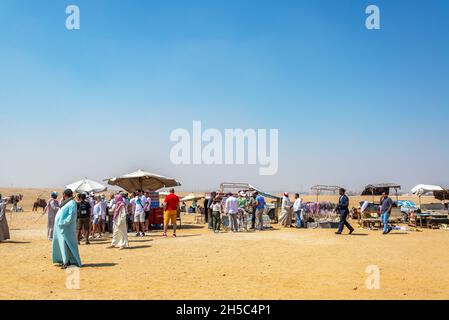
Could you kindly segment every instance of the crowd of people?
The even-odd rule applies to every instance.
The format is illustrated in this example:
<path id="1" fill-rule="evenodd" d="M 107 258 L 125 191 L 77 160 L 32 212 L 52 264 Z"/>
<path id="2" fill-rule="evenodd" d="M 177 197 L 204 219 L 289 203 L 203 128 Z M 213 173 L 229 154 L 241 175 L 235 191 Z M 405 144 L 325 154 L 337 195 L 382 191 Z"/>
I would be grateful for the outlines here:
<path id="1" fill-rule="evenodd" d="M 220 197 L 216 192 L 212 192 L 209 198 L 205 200 L 205 219 L 208 224 L 209 229 L 216 233 L 219 233 L 223 224 L 229 227 L 231 232 L 238 232 L 250 229 L 263 231 L 264 227 L 263 215 L 265 206 L 265 199 L 257 192 L 251 195 L 248 194 L 241 190 L 237 195 L 230 193 Z"/>
<path id="2" fill-rule="evenodd" d="M 81 261 L 78 247 L 83 239 L 86 245 L 90 244 L 90 240 L 102 238 L 105 232 L 112 233 L 111 247 L 124 249 L 129 247 L 128 232 L 132 231 L 136 232 L 136 237 L 144 237 L 149 227 L 148 222 L 151 206 L 151 199 L 149 193 L 138 190 L 130 195 L 122 191 L 112 195 L 108 202 L 104 195 L 96 196 L 92 194 L 82 193 L 75 196 L 72 190 L 68 189 L 63 192 L 61 201 L 58 201 L 58 193 L 53 191 L 44 212 L 48 215 L 48 239 L 52 241 L 52 254 L 53 262 L 59 264 L 65 269 L 70 265 L 81 266 Z M 168 224 L 171 222 L 173 226 L 173 236 L 176 237 L 176 220 L 179 203 L 179 198 L 175 193 L 174 189 L 170 189 L 170 194 L 164 198 L 164 231 L 163 236 L 167 237 Z"/>
<path id="3" fill-rule="evenodd" d="M 75 196 L 72 190 L 68 189 L 62 193 L 62 199 L 58 200 L 58 192 L 52 192 L 44 212 L 48 215 L 47 234 L 48 239 L 52 241 L 52 252 L 53 262 L 60 264 L 64 269 L 70 265 L 82 266 L 78 246 L 83 240 L 87 246 L 92 239 L 101 239 L 106 232 L 112 233 L 111 247 L 124 249 L 129 247 L 128 232 L 136 232 L 136 237 L 144 237 L 149 228 L 149 218 L 152 200 L 149 193 L 138 190 L 130 195 L 125 192 L 118 192 L 111 195 L 108 201 L 104 195 L 81 193 Z M 205 200 L 205 216 L 209 229 L 218 234 L 224 224 L 232 232 L 239 232 L 251 229 L 260 231 L 264 231 L 265 198 L 257 192 L 250 194 L 241 191 L 236 194 L 230 193 L 222 196 L 213 191 L 209 198 Z M 299 194 L 295 193 L 295 199 L 293 203 L 289 200 L 289 195 L 286 191 L 282 198 L 279 219 L 279 225 L 286 227 L 292 227 L 292 219 L 294 214 L 296 222 L 293 227 L 299 228 L 303 227 L 305 222 L 301 208 L 302 200 Z M 180 209 L 180 200 L 172 188 L 163 201 L 164 212 L 163 221 L 163 237 L 167 237 L 169 223 L 173 225 L 173 236 L 176 237 L 176 222 Z M 342 234 L 345 226 L 349 231 L 349 235 L 353 233 L 354 229 L 347 220 L 349 213 L 349 199 L 342 187 L 339 191 L 340 195 L 336 209 L 340 216 L 339 226 L 336 234 Z M 392 199 L 384 192 L 381 201 L 381 218 L 383 225 L 383 234 L 387 234 L 393 230 L 388 221 L 393 205 Z M 7 201 L 0 196 L 0 241 L 9 239 L 9 230 L 5 213 Z"/>

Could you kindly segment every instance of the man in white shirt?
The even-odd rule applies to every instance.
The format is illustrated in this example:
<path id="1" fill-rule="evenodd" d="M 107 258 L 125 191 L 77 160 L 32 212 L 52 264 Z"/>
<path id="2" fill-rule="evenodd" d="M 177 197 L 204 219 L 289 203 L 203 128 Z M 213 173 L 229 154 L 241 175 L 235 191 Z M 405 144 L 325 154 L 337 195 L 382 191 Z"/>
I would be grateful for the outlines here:
<path id="1" fill-rule="evenodd" d="M 230 223 L 230 227 L 232 232 L 238 232 L 238 222 L 237 218 L 238 208 L 238 203 L 237 198 L 234 197 L 232 193 L 229 193 L 225 203 L 225 208 L 226 212 L 229 216 Z"/>
<path id="2" fill-rule="evenodd" d="M 144 230 L 145 226 L 145 207 L 146 201 L 145 203 L 146 198 L 142 195 L 142 191 L 138 190 L 136 195 L 131 201 L 132 204 L 134 208 L 134 225 L 136 233 L 136 237 L 143 236 L 141 237 L 145 236 Z"/>
<path id="3" fill-rule="evenodd" d="M 102 217 L 101 200 L 99 196 L 97 197 L 96 198 L 96 202 L 93 209 L 93 217 L 92 222 L 93 228 L 92 237 L 95 238 L 95 233 L 98 232 L 100 238 L 102 237 L 101 228 L 101 215 Z"/>
<path id="4" fill-rule="evenodd" d="M 302 226 L 302 215 L 301 208 L 302 200 L 300 197 L 299 193 L 296 193 L 295 196 L 295 201 L 293 206 L 294 214 L 295 212 L 296 224 L 296 228 L 301 228 Z"/>

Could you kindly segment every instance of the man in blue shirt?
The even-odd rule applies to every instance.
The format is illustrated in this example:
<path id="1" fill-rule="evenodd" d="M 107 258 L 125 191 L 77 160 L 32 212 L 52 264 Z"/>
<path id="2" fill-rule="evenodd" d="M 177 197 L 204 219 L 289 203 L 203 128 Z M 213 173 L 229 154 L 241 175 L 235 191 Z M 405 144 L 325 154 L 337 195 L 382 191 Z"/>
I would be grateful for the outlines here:
<path id="1" fill-rule="evenodd" d="M 256 197 L 256 221 L 257 227 L 261 232 L 263 229 L 263 216 L 265 205 L 265 201 L 263 197 L 257 192 L 255 193 Z"/>
<path id="2" fill-rule="evenodd" d="M 340 196 L 338 205 L 337 206 L 336 210 L 338 211 L 340 215 L 340 219 L 338 231 L 337 230 L 336 234 L 341 234 L 345 225 L 349 230 L 349 234 L 353 233 L 354 229 L 349 223 L 347 220 L 347 216 L 349 215 L 349 199 L 345 194 L 345 189 L 341 188 L 339 191 Z"/>

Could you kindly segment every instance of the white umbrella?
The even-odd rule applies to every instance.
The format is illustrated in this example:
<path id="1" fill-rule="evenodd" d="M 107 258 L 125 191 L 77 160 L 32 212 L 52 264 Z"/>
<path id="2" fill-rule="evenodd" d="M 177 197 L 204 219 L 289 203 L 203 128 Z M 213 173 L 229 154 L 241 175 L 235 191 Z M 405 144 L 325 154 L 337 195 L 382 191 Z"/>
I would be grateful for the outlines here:
<path id="1" fill-rule="evenodd" d="M 434 185 L 430 185 L 420 184 L 412 188 L 411 192 L 419 197 L 419 204 L 421 207 L 421 197 L 422 195 L 436 191 L 442 191 L 443 189 L 442 187 Z"/>
<path id="2" fill-rule="evenodd" d="M 180 200 L 183 201 L 188 201 L 199 200 L 203 198 L 204 198 L 204 194 L 203 196 L 199 195 L 198 196 L 192 193 L 190 194 Z"/>
<path id="3" fill-rule="evenodd" d="M 105 186 L 97 182 L 96 182 L 86 178 L 79 181 L 73 183 L 67 186 L 66 185 L 66 189 L 70 189 L 74 192 L 77 193 L 81 193 L 85 192 L 89 193 L 92 192 L 96 193 L 106 191 L 107 189 Z"/>
<path id="4" fill-rule="evenodd" d="M 179 182 L 172 178 L 166 177 L 152 173 L 141 170 L 120 176 L 104 180 L 108 182 L 108 184 L 118 186 L 124 189 L 129 192 L 133 192 L 137 190 L 144 190 L 155 191 L 163 188 L 179 186 L 181 185 Z"/>
<path id="5" fill-rule="evenodd" d="M 430 185 L 420 184 L 412 188 L 411 192 L 416 195 L 421 196 L 428 193 L 432 193 L 434 191 L 442 191 L 443 189 L 442 187 L 434 185 Z"/>

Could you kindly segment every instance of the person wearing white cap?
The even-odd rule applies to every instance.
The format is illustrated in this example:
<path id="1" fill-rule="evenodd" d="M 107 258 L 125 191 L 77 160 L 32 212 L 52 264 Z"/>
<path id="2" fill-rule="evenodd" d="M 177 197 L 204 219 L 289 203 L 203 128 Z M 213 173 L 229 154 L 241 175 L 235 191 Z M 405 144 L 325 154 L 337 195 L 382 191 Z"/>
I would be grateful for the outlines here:
<path id="1" fill-rule="evenodd" d="M 57 191 L 53 191 L 50 198 L 47 203 L 47 205 L 45 208 L 45 212 L 48 216 L 47 233 L 47 237 L 50 241 L 53 239 L 54 225 L 56 215 L 59 209 L 59 203 L 57 199 L 58 195 Z"/>

